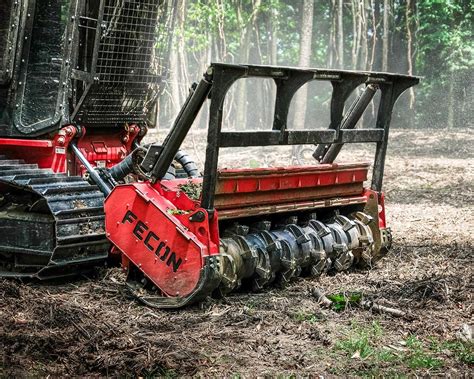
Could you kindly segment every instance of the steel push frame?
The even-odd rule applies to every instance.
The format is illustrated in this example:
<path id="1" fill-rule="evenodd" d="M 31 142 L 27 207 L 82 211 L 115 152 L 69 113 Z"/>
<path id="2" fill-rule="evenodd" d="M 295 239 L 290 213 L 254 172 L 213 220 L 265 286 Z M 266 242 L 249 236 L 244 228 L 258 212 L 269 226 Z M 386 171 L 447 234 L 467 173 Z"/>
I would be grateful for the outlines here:
<path id="1" fill-rule="evenodd" d="M 391 116 L 395 102 L 404 91 L 418 83 L 420 78 L 413 76 L 375 72 L 362 72 L 342 70 L 316 69 L 308 69 L 253 65 L 240 65 L 212 63 L 206 74 L 212 77 L 212 83 L 208 133 L 201 205 L 212 215 L 214 210 L 214 201 L 217 178 L 219 152 L 221 148 L 234 148 L 238 147 L 317 144 L 315 154 L 322 157 L 333 146 L 341 146 L 346 143 L 376 143 L 376 147 L 371 188 L 376 191 L 381 192 Z M 267 131 L 222 132 L 224 101 L 229 90 L 237 80 L 249 77 L 274 79 L 276 86 L 275 110 L 272 129 Z M 330 106 L 330 124 L 327 130 L 287 130 L 287 122 L 291 101 L 298 90 L 305 84 L 315 80 L 320 81 L 329 81 L 333 88 Z M 364 84 L 380 91 L 381 96 L 377 111 L 375 128 L 354 129 L 355 125 L 372 98 L 376 91 L 360 96 L 344 115 L 345 102 L 357 87 Z"/>

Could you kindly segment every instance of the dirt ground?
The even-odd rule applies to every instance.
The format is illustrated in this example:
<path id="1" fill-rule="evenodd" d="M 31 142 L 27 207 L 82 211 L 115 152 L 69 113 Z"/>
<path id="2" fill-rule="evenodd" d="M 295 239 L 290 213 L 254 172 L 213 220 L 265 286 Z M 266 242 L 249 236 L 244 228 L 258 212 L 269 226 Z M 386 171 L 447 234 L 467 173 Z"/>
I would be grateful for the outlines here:
<path id="1" fill-rule="evenodd" d="M 122 272 L 118 269 L 103 269 L 92 279 L 81 278 L 71 282 L 42 284 L 0 280 L 0 376 L 66 375 L 109 376 L 170 376 L 193 375 L 205 376 L 310 375 L 339 376 L 418 376 L 431 375 L 474 376 L 474 344 L 465 341 L 461 329 L 473 327 L 474 169 L 474 131 L 469 129 L 453 132 L 434 130 L 416 131 L 399 129 L 392 131 L 385 177 L 387 216 L 393 230 L 394 244 L 391 252 L 370 270 L 360 270 L 314 279 L 299 279 L 284 289 L 276 288 L 257 294 L 234 293 L 224 300 L 213 300 L 178 311 L 160 311 L 137 304 L 124 289 Z M 338 311 L 320 306 L 311 293 L 316 286 L 328 294 L 356 294 L 366 300 L 406 312 L 405 317 L 397 317 L 350 303 Z M 263 159 L 286 160 L 288 156 L 269 157 Z M 345 155 L 358 156 L 353 147 Z M 191 153 L 202 148 L 190 145 Z M 224 157 L 229 163 L 236 155 Z"/>

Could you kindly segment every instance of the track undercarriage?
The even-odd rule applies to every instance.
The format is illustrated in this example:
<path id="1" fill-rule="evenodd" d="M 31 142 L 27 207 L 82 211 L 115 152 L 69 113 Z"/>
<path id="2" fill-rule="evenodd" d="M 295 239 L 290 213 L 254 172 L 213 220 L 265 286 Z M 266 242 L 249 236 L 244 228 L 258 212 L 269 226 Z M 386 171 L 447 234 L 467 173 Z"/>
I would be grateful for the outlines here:
<path id="1" fill-rule="evenodd" d="M 7 159 L 0 155 L 0 186 L 1 190 L 0 217 L 2 236 L 0 243 L 0 277 L 27 277 L 45 279 L 72 275 L 89 270 L 105 263 L 110 245 L 105 233 L 105 216 L 103 212 L 104 195 L 97 188 L 81 178 L 57 173 L 47 169 L 40 169 L 37 164 L 27 164 L 22 160 Z"/>

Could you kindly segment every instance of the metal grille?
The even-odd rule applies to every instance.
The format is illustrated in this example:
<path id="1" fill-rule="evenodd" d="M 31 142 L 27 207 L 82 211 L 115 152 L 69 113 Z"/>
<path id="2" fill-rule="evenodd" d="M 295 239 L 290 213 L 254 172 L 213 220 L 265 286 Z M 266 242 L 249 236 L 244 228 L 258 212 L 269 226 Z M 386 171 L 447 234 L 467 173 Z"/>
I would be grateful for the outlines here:
<path id="1" fill-rule="evenodd" d="M 17 18 L 20 5 L 12 0 L 2 0 L 0 3 L 0 84 L 8 79 L 9 79 L 12 73 L 12 57 L 14 56 L 16 43 L 16 32 L 18 28 L 18 22 Z"/>
<path id="2" fill-rule="evenodd" d="M 117 126 L 126 123 L 143 123 L 156 99 L 160 86 L 161 78 L 164 73 L 164 64 L 169 46 L 171 5 L 166 1 L 146 0 L 104 0 L 103 19 L 99 26 L 100 40 L 97 52 L 97 61 L 95 69 L 95 82 L 92 86 L 78 114 L 78 118 L 85 124 L 103 126 Z"/>

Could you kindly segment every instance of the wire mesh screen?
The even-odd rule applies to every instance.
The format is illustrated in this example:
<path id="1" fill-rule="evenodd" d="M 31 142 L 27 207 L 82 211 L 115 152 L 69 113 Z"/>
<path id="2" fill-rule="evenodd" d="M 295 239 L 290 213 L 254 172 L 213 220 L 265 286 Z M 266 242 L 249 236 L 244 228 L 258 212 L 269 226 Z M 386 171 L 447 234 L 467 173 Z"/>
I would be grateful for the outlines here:
<path id="1" fill-rule="evenodd" d="M 18 26 L 15 17 L 15 13 L 19 7 L 19 4 L 13 0 L 1 0 L 0 3 L 0 83 L 5 81 L 11 76 L 11 61 L 14 51 L 15 41 L 10 40 L 15 32 Z"/>
<path id="2" fill-rule="evenodd" d="M 143 123 L 155 102 L 165 70 L 169 46 L 172 17 L 172 5 L 169 1 L 145 0 L 104 0 L 103 17 L 98 30 L 100 34 L 95 71 L 95 79 L 76 117 L 84 124 L 96 126 L 117 126 L 126 123 Z"/>

